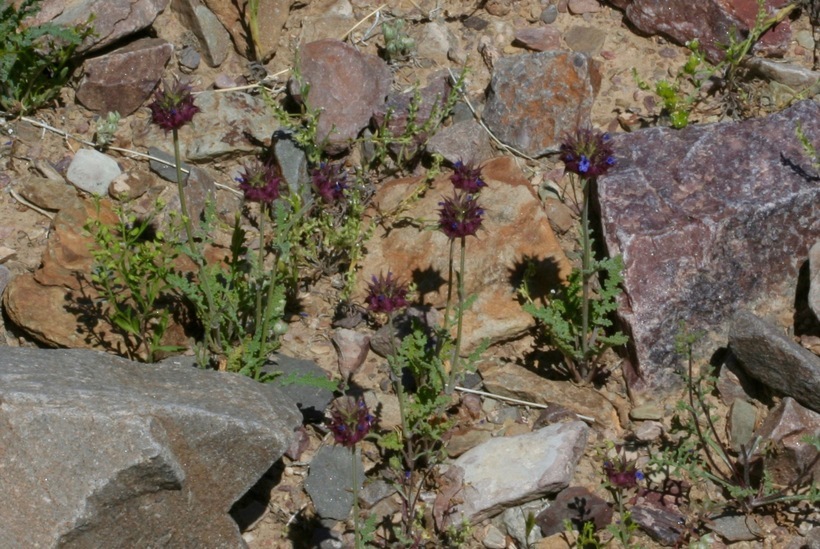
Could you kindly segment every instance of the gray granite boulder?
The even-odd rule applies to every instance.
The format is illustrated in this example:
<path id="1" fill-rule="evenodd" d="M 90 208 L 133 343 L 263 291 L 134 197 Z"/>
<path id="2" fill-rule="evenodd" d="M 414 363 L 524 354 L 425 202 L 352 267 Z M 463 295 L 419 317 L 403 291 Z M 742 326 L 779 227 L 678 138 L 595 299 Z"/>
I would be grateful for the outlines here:
<path id="1" fill-rule="evenodd" d="M 0 347 L 0 444 L 2 450 L 0 496 L 7 504 L 0 508 L 0 547 L 245 547 L 245 543 L 228 512 L 286 450 L 302 420 L 297 408 L 280 394 L 262 392 L 258 383 L 237 375 L 201 370 L 176 363 L 142 364 L 87 350 L 41 350 Z"/>

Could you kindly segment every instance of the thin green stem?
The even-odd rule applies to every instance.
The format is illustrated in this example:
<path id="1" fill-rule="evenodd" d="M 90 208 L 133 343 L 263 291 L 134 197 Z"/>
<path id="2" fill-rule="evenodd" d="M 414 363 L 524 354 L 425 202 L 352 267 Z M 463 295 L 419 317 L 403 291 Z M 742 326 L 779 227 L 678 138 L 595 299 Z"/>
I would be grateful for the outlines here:
<path id="1" fill-rule="evenodd" d="M 358 456 L 356 447 L 355 445 L 351 447 L 352 463 L 352 483 L 353 505 L 353 514 L 354 530 L 355 548 L 360 549 L 364 548 L 359 527 L 359 496 L 358 463 Z"/>
<path id="2" fill-rule="evenodd" d="M 581 338 L 581 360 L 577 366 L 578 370 L 573 372 L 577 381 L 590 381 L 594 371 L 589 363 L 589 336 L 588 331 L 589 325 L 590 288 L 592 275 L 592 257 L 589 218 L 589 208 L 590 180 L 582 176 L 581 180 L 583 187 L 582 226 L 582 315 Z"/>
<path id="3" fill-rule="evenodd" d="M 395 313 L 390 311 L 389 316 L 391 354 L 393 359 L 393 367 L 391 367 L 394 387 L 397 397 L 402 427 L 402 436 L 404 441 L 406 466 L 412 471 L 415 459 L 412 436 L 409 425 L 406 410 L 407 410 L 406 395 L 402 381 L 402 369 L 401 364 L 398 360 L 399 354 L 395 345 L 396 331 L 394 321 Z"/>
<path id="4" fill-rule="evenodd" d="M 447 297 L 444 320 L 444 328 L 445 332 L 449 330 L 450 320 L 450 313 L 452 301 L 453 280 L 454 268 L 454 254 L 455 240 L 451 239 L 450 241 L 448 267 L 448 284 Z"/>
<path id="5" fill-rule="evenodd" d="M 466 259 L 466 237 L 462 236 L 460 244 L 460 262 L 458 276 L 458 281 L 457 294 L 458 299 L 457 320 L 457 330 L 454 353 L 451 365 L 450 378 L 446 392 L 448 395 L 452 393 L 457 382 L 459 373 L 459 364 L 463 332 L 463 323 L 465 296 L 464 277 Z"/>
<path id="6" fill-rule="evenodd" d="M 258 271 L 260 278 L 264 268 L 265 234 L 265 220 L 267 216 L 267 211 L 266 204 L 262 203 L 260 206 L 259 229 L 259 246 L 257 260 Z M 262 324 L 262 313 L 263 309 L 262 304 L 262 289 L 257 289 L 256 297 L 255 326 L 260 327 Z"/>
<path id="7" fill-rule="evenodd" d="M 206 335 L 209 342 L 209 347 L 215 347 L 218 352 L 222 352 L 221 338 L 219 331 L 214 328 L 213 317 L 217 312 L 208 277 L 205 271 L 205 262 L 204 255 L 195 249 L 195 244 L 191 219 L 184 190 L 184 185 L 181 166 L 181 158 L 178 131 L 175 127 L 172 131 L 173 137 L 176 177 L 183 223 L 191 255 L 197 263 L 199 272 L 199 280 L 206 298 L 208 309 L 206 313 L 207 318 Z"/>

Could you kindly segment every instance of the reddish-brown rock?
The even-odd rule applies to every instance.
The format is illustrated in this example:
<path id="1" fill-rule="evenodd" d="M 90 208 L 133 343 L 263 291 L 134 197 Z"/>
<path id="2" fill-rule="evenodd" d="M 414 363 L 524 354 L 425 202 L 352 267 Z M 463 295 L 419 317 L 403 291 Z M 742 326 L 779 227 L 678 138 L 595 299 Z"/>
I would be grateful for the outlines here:
<path id="1" fill-rule="evenodd" d="M 290 8 L 293 2 L 278 0 L 258 0 L 258 23 L 260 31 L 259 42 L 261 52 L 256 53 L 263 59 L 270 57 L 277 48 L 282 31 L 290 12 Z M 236 50 L 243 54 L 249 50 L 249 40 L 247 26 L 247 0 L 203 0 L 205 5 L 214 13 L 230 34 Z"/>
<path id="2" fill-rule="evenodd" d="M 670 38 L 678 44 L 683 44 L 697 38 L 708 59 L 713 63 L 722 60 L 725 54 L 724 46 L 730 42 L 731 32 L 746 33 L 754 24 L 757 8 L 757 0 L 700 0 L 695 2 L 688 0 L 614 0 L 613 4 L 625 10 L 626 17 L 637 29 L 648 34 L 661 34 Z M 771 53 L 784 54 L 791 36 L 791 32 L 788 19 L 764 35 L 757 47 Z M 767 0 L 766 5 L 771 14 L 775 8 L 785 5 L 786 0 Z"/>
<path id="3" fill-rule="evenodd" d="M 162 76 L 164 68 L 173 53 L 173 45 L 163 40 L 155 38 L 148 38 L 139 40 L 108 54 L 87 60 L 82 66 L 83 76 L 75 97 L 88 109 L 99 114 L 117 112 L 124 117 L 136 111 L 150 95 Z"/>
<path id="4" fill-rule="evenodd" d="M 820 235 L 820 218 L 817 207 L 820 189 L 809 173 L 812 167 L 795 135 L 798 122 L 815 146 L 820 146 L 820 106 L 807 100 L 774 115 L 758 119 L 693 127 L 678 131 L 667 128 L 655 128 L 612 137 L 618 164 L 598 185 L 598 206 L 602 219 L 604 242 L 612 255 L 622 254 L 625 262 L 625 293 L 619 312 L 630 338 L 631 363 L 646 383 L 657 389 L 679 380 L 673 369 L 680 359 L 673 349 L 681 320 L 690 330 L 711 330 L 724 345 L 728 318 L 736 308 L 757 308 L 758 312 L 791 315 L 799 266 L 806 261 L 809 248 Z M 711 353 L 705 339 L 697 352 Z"/>
<path id="5" fill-rule="evenodd" d="M 476 237 L 467 237 L 466 245 L 465 290 L 467 295 L 475 295 L 476 299 L 464 318 L 465 349 L 471 349 L 485 337 L 493 343 L 518 336 L 532 326 L 532 318 L 522 310 L 516 295 L 516 291 L 527 263 L 532 261 L 536 267 L 534 291 L 541 296 L 558 285 L 568 274 L 570 266 L 550 226 L 544 211 L 529 182 L 510 156 L 492 160 L 483 166 L 482 175 L 488 186 L 481 191 L 479 202 L 486 212 L 482 229 Z M 448 172 L 439 177 L 423 197 L 409 204 L 409 209 L 402 212 L 398 222 L 387 228 L 380 226 L 367 244 L 367 253 L 359 279 L 361 283 L 358 295 L 364 295 L 366 282 L 374 275 L 391 270 L 398 278 L 417 284 L 422 304 L 444 307 L 446 300 L 448 268 L 449 239 L 437 229 L 439 203 L 444 196 L 452 196 L 453 189 Z M 388 214 L 414 193 L 423 182 L 418 177 L 393 181 L 381 187 L 374 198 L 379 213 Z M 401 220 L 416 220 L 410 223 Z"/>
<path id="6" fill-rule="evenodd" d="M 550 26 L 544 26 L 542 27 L 528 27 L 516 29 L 515 34 L 515 41 L 523 45 L 528 49 L 541 52 L 544 51 L 556 50 L 560 48 L 560 41 L 561 33 L 557 28 Z"/>
<path id="7" fill-rule="evenodd" d="M 382 107 L 389 92 L 392 79 L 390 70 L 382 59 L 372 55 L 362 54 L 352 46 L 335 39 L 324 39 L 304 45 L 300 50 L 300 78 L 298 82 L 292 78 L 289 85 L 291 94 L 304 103 L 312 110 L 320 114 L 318 122 L 316 141 L 320 143 L 326 142 L 326 152 L 340 152 L 348 147 L 350 141 L 358 136 L 359 132 L 369 124 L 372 115 Z M 310 88 L 305 98 L 301 95 L 305 84 Z"/>
<path id="8" fill-rule="evenodd" d="M 489 129 L 504 143 L 532 156 L 539 156 L 557 150 L 566 133 L 571 131 L 579 124 L 587 124 L 599 78 L 591 61 L 585 54 L 560 51 L 550 51 L 499 58 L 496 63 L 483 118 Z"/>

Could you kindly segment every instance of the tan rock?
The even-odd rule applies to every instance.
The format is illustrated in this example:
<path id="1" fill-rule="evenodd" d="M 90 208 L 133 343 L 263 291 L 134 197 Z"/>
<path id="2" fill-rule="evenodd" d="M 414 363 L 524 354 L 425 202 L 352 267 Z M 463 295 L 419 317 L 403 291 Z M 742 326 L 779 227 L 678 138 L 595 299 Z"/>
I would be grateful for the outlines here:
<path id="1" fill-rule="evenodd" d="M 465 289 L 468 296 L 475 295 L 476 299 L 464 317 L 464 348 L 467 353 L 485 338 L 496 342 L 518 337 L 532 325 L 532 318 L 521 309 L 516 292 L 528 262 L 534 262 L 536 269 L 532 291 L 536 295 L 544 295 L 551 289 L 557 287 L 570 271 L 570 265 L 555 237 L 545 213 L 528 180 L 515 164 L 514 158 L 497 158 L 485 164 L 482 171 L 487 187 L 482 190 L 479 200 L 486 212 L 483 228 L 476 237 L 468 237 L 466 243 Z M 446 305 L 449 249 L 451 244 L 444 234 L 436 230 L 439 204 L 443 196 L 452 196 L 453 190 L 448 173 L 438 178 L 426 194 L 408 207 L 387 230 L 381 225 L 367 245 L 367 253 L 360 278 L 359 295 L 364 295 L 367 283 L 373 275 L 390 270 L 401 279 L 414 282 L 419 289 L 419 299 L 425 304 L 441 308 Z M 417 177 L 389 182 L 378 191 L 374 199 L 382 215 L 394 210 L 423 183 Z"/>

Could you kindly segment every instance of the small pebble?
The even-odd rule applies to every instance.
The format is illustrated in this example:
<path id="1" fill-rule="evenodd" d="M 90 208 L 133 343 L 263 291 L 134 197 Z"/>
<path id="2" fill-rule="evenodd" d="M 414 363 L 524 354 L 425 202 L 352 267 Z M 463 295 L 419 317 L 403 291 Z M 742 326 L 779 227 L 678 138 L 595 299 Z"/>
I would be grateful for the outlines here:
<path id="1" fill-rule="evenodd" d="M 195 49 L 189 46 L 182 49 L 178 58 L 180 65 L 184 68 L 191 70 L 197 69 L 201 61 L 201 56 Z"/>
<path id="2" fill-rule="evenodd" d="M 214 85 L 216 89 L 223 89 L 235 87 L 237 85 L 234 79 L 224 73 L 217 76 L 214 81 Z"/>
<path id="3" fill-rule="evenodd" d="M 543 10 L 540 15 L 540 20 L 546 24 L 550 24 L 556 21 L 558 14 L 558 7 L 555 5 L 550 5 Z"/>
<path id="4" fill-rule="evenodd" d="M 812 34 L 809 30 L 801 30 L 794 34 L 794 38 L 798 45 L 808 50 L 814 49 L 814 40 Z"/>

